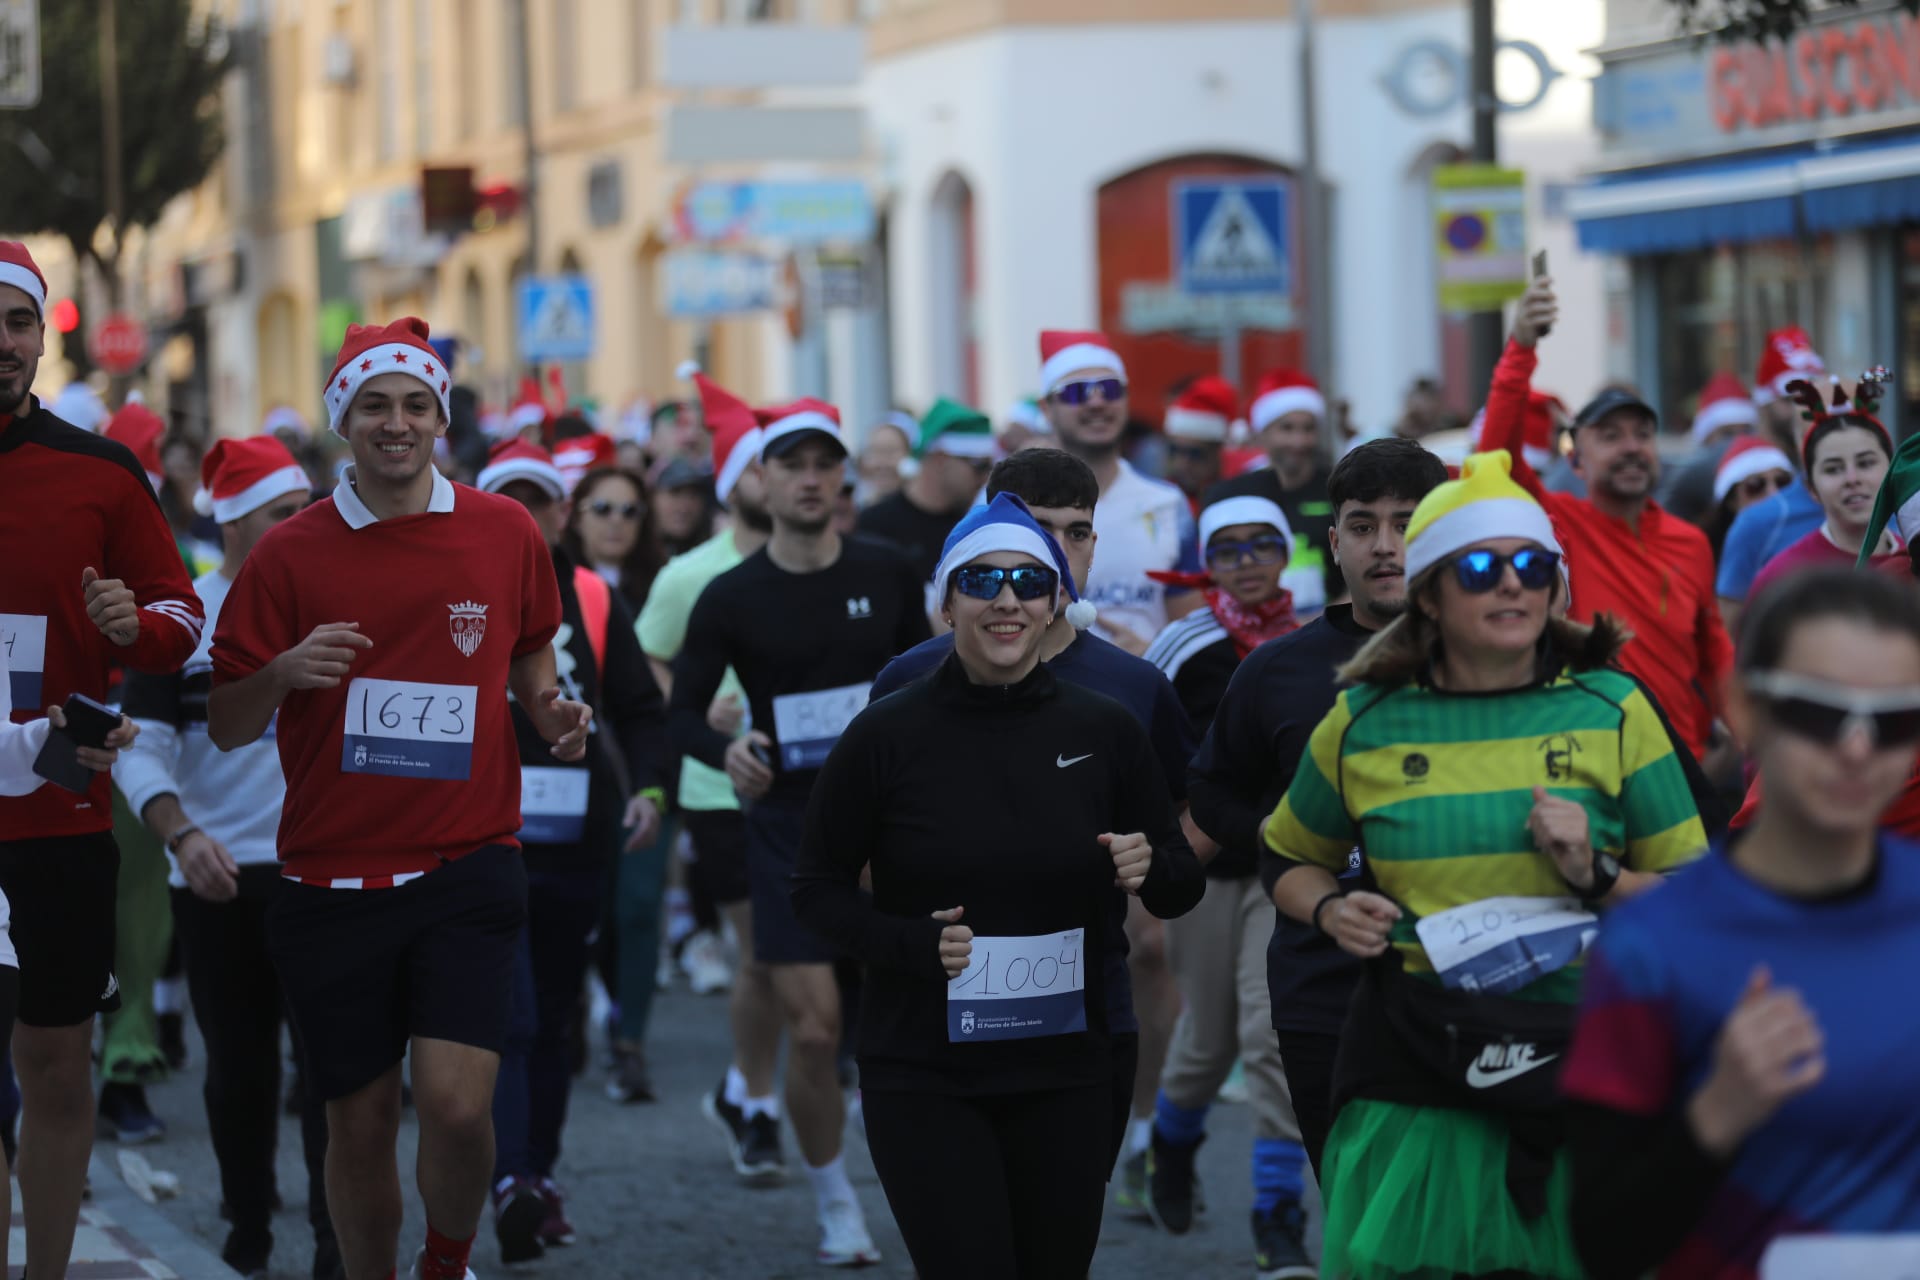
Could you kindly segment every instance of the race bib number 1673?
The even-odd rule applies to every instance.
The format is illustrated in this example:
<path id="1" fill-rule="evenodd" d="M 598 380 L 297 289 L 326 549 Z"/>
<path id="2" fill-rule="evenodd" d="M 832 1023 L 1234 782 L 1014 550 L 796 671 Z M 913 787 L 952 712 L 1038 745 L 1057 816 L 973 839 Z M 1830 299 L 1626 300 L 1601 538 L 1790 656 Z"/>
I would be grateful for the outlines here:
<path id="1" fill-rule="evenodd" d="M 349 685 L 343 734 L 342 771 L 429 780 L 466 780 L 470 774 L 478 687 L 364 678 L 355 678 Z"/>

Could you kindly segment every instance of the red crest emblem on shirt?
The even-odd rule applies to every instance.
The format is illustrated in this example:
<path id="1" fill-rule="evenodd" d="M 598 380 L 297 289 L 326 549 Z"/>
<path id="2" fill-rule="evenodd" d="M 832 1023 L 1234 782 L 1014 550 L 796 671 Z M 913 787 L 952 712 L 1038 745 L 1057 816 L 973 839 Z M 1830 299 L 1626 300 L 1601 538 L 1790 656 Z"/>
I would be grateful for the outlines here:
<path id="1" fill-rule="evenodd" d="M 487 606 L 470 601 L 449 605 L 449 627 L 451 639 L 463 656 L 471 658 L 484 639 Z"/>

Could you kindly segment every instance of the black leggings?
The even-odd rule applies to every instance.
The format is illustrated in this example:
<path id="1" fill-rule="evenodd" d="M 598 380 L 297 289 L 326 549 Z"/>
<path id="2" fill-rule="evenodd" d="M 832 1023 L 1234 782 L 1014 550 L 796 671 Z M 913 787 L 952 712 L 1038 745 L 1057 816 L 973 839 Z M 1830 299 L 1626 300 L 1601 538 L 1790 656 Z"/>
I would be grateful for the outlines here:
<path id="1" fill-rule="evenodd" d="M 1110 1127 L 1108 1086 L 970 1098 L 863 1088 L 862 1098 L 868 1144 L 879 1178 L 920 1280 L 1056 1280 L 1087 1276 L 1097 1242 L 1105 1196 Z"/>
<path id="2" fill-rule="evenodd" d="M 1339 1045 L 1339 1035 L 1296 1030 L 1276 1030 L 1278 1047 L 1303 1143 L 1316 1176 L 1320 1176 L 1323 1151 L 1333 1122 L 1332 1102 L 1334 1065 Z"/>

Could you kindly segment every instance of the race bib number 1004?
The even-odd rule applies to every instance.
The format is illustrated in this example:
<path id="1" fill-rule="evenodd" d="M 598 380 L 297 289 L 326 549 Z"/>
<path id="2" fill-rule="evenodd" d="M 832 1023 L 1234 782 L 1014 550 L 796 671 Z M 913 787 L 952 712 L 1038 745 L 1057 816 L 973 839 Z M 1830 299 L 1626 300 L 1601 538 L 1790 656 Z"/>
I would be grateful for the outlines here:
<path id="1" fill-rule="evenodd" d="M 1084 932 L 1077 929 L 1054 934 L 1016 937 L 974 937 L 968 968 L 948 983 L 948 1026 L 950 1042 L 1031 1038 L 1086 1031 Z"/>
<path id="2" fill-rule="evenodd" d="M 358 678 L 348 686 L 341 771 L 430 780 L 466 780 L 470 774 L 478 687 Z"/>

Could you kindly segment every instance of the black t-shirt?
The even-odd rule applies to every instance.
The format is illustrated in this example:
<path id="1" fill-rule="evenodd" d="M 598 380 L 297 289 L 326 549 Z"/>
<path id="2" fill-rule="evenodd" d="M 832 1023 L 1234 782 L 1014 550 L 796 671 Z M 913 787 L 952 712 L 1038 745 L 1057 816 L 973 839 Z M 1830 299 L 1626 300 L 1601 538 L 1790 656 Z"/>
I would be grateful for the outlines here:
<path id="1" fill-rule="evenodd" d="M 1331 472 L 1317 468 L 1305 483 L 1295 489 L 1283 490 L 1278 474 L 1270 468 L 1262 468 L 1216 483 L 1206 493 L 1202 507 L 1229 497 L 1250 496 L 1265 498 L 1279 505 L 1287 518 L 1295 538 L 1309 544 L 1323 566 L 1328 601 L 1340 599 L 1346 593 L 1344 579 L 1333 557 L 1329 535 L 1333 522 L 1333 509 L 1328 497 L 1327 483 Z M 1297 550 L 1290 560 L 1298 564 L 1300 557 Z"/>
<path id="2" fill-rule="evenodd" d="M 1016 686 L 974 686 L 951 655 L 933 672 L 874 704 L 848 727 L 815 785 L 794 877 L 793 906 L 803 922 L 868 966 L 857 1045 L 864 1085 L 961 1095 L 1021 1092 L 1095 1084 L 1108 1078 L 1103 966 L 1114 867 L 1099 834 L 1142 832 L 1153 847 L 1153 863 L 1139 896 L 1149 911 L 1164 918 L 1182 914 L 1199 902 L 1205 887 L 1146 732 L 1123 706 L 1104 696 L 1059 680 L 1044 663 Z M 1083 929 L 1082 1001 L 1087 1031 L 1007 1039 L 969 1039 L 965 1004 L 949 1010 L 949 986 L 937 954 L 941 925 L 930 913 L 957 905 L 978 937 L 1025 937 Z M 988 968 L 976 980 L 1018 989 L 1027 975 Z M 871 901 L 859 889 L 861 869 L 871 866 Z M 1005 1002 L 985 1000 L 979 1011 L 1011 1011 Z"/>
<path id="3" fill-rule="evenodd" d="M 775 778 L 770 799 L 800 805 L 841 729 L 866 702 L 873 679 L 895 655 L 930 637 L 921 582 L 902 555 L 887 544 L 858 535 L 843 538 L 841 555 L 830 567 L 798 575 L 778 568 L 764 548 L 707 584 L 691 612 L 685 641 L 675 662 L 669 721 L 677 749 L 719 769 L 731 738 L 707 725 L 706 714 L 728 665 L 736 671 L 746 691 L 753 727 L 774 740 L 770 755 Z"/>
<path id="4" fill-rule="evenodd" d="M 857 531 L 890 542 L 906 555 L 923 583 L 930 579 L 938 564 L 941 551 L 947 538 L 963 513 L 946 514 L 927 511 L 914 503 L 902 489 L 879 500 L 859 513 Z"/>

